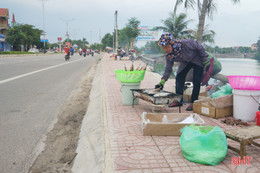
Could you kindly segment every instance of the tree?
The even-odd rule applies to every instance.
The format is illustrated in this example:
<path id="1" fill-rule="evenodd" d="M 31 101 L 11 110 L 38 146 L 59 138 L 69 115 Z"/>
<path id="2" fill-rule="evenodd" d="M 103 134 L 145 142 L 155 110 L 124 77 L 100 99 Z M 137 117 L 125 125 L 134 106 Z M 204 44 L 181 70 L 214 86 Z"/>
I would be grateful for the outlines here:
<path id="1" fill-rule="evenodd" d="M 119 40 L 119 45 L 125 49 L 126 50 L 128 50 L 130 45 L 131 45 L 131 37 L 128 35 L 130 28 L 126 27 L 120 30 L 119 31 L 118 42 Z"/>
<path id="2" fill-rule="evenodd" d="M 208 26 L 210 25 L 206 25 L 204 31 L 202 38 L 202 43 L 204 43 L 206 45 L 205 43 L 214 43 L 214 41 L 215 43 L 214 38 L 216 34 L 213 30 L 208 30 Z M 190 30 L 188 31 L 190 34 L 188 38 L 195 39 L 197 38 L 198 32 L 198 25 L 196 30 Z"/>
<path id="3" fill-rule="evenodd" d="M 260 60 L 260 36 L 257 42 L 257 51 L 255 57 L 256 59 Z"/>
<path id="4" fill-rule="evenodd" d="M 91 49 L 95 50 L 99 50 L 102 49 L 102 44 L 95 43 L 91 45 Z"/>
<path id="5" fill-rule="evenodd" d="M 151 42 L 147 42 L 144 48 L 144 53 L 149 54 L 156 54 L 161 53 L 163 54 L 164 52 L 161 47 L 161 46 L 158 45 L 158 41 L 149 41 Z"/>
<path id="6" fill-rule="evenodd" d="M 36 46 L 39 48 L 41 48 L 43 47 L 43 43 L 40 42 L 40 36 L 43 32 L 44 31 L 34 28 L 34 26 L 33 25 L 23 24 L 19 24 L 21 25 L 16 25 L 11 27 L 8 31 L 6 40 L 13 46 L 13 50 L 20 50 L 20 46 L 23 45 L 24 45 L 26 51 L 27 50 L 31 47 Z"/>
<path id="7" fill-rule="evenodd" d="M 165 20 L 162 20 L 164 26 L 158 26 L 154 28 L 157 30 L 163 30 L 164 32 L 168 32 L 172 34 L 174 38 L 184 38 L 188 37 L 189 31 L 190 30 L 187 30 L 188 23 L 192 21 L 193 20 L 186 20 L 187 15 L 183 13 L 182 13 L 179 15 L 173 14 L 175 13 L 170 13 L 170 17 Z"/>
<path id="8" fill-rule="evenodd" d="M 190 7 L 194 8 L 194 7 L 196 4 L 198 8 L 199 24 L 197 37 L 197 41 L 200 43 L 202 43 L 203 38 L 204 28 L 206 16 L 207 15 L 212 18 L 213 16 L 213 14 L 216 9 L 216 4 L 214 0 L 197 0 L 197 2 L 194 0 L 177 0 L 175 4 L 174 11 L 175 14 L 177 10 L 177 8 L 180 4 L 184 3 L 184 6 L 186 9 Z M 233 0 L 231 1 L 235 4 L 241 1 L 239 0 Z"/>
<path id="9" fill-rule="evenodd" d="M 101 43 L 103 44 L 102 49 L 105 49 L 105 47 L 113 47 L 113 35 L 112 35 L 109 33 L 105 34 L 106 35 L 102 38 Z"/>
<path id="10" fill-rule="evenodd" d="M 139 31 L 138 27 L 140 23 L 141 22 L 134 17 L 133 17 L 129 19 L 127 24 L 126 27 L 126 32 L 131 41 L 131 42 L 130 46 L 132 50 L 134 47 L 134 42 L 136 37 L 140 34 L 140 29 Z"/>
<path id="11" fill-rule="evenodd" d="M 77 44 L 76 45 L 79 47 L 77 48 L 84 48 L 86 44 L 90 44 L 89 43 L 86 39 L 86 38 L 81 39 L 83 40 L 71 40 L 71 45 Z"/>

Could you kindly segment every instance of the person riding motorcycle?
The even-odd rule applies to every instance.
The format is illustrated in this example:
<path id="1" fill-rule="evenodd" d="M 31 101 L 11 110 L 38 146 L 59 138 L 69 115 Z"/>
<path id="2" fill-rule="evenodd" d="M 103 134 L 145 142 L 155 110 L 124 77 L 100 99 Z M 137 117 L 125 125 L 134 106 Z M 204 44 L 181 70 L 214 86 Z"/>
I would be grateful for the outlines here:
<path id="1" fill-rule="evenodd" d="M 65 54 L 65 60 L 69 60 L 70 56 L 70 49 L 67 44 L 64 48 Z"/>
<path id="2" fill-rule="evenodd" d="M 81 57 L 82 53 L 82 48 L 79 48 L 79 54 Z"/>
<path id="3" fill-rule="evenodd" d="M 66 47 L 64 47 L 65 54 L 69 56 L 70 56 L 70 50 L 67 44 Z"/>
<path id="4" fill-rule="evenodd" d="M 72 47 L 70 48 L 71 54 L 72 57 L 74 53 L 74 48 Z"/>
<path id="5" fill-rule="evenodd" d="M 86 48 L 83 48 L 83 55 L 85 58 L 86 54 L 86 50 L 87 52 Z"/>

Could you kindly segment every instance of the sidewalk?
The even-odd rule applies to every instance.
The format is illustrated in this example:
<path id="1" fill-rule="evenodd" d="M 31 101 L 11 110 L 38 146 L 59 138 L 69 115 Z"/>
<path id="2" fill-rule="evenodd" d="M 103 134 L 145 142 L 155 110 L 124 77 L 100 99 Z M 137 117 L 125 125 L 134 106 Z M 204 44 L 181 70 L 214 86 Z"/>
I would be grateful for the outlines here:
<path id="1" fill-rule="evenodd" d="M 125 63 L 128 68 L 132 61 L 116 61 L 109 58 L 110 54 L 104 53 L 93 81 L 93 85 L 90 97 L 90 103 L 88 111 L 83 121 L 77 151 L 78 155 L 75 159 L 72 171 L 76 173 L 97 172 L 109 172 L 121 173 L 130 172 L 135 173 L 168 172 L 222 172 L 246 172 L 260 172 L 260 149 L 252 145 L 247 147 L 247 153 L 251 158 L 250 165 L 232 166 L 232 157 L 240 156 L 229 149 L 225 159 L 218 166 L 207 166 L 187 161 L 182 155 L 178 137 L 172 136 L 142 136 L 141 117 L 142 112 L 151 112 L 151 106 L 146 102 L 139 99 L 139 105 L 131 106 L 126 106 L 122 105 L 121 90 L 120 92 L 121 84 L 117 81 L 114 70 L 117 69 L 123 69 Z M 153 88 L 160 80 L 161 76 L 152 72 L 146 71 L 145 77 L 141 84 L 140 88 Z M 219 126 L 224 130 L 240 128 L 226 125 L 219 120 L 209 118 L 201 116 L 205 121 L 206 125 Z M 173 91 L 174 80 L 171 79 L 165 83 L 165 90 L 169 91 Z M 178 108 L 170 108 L 166 107 L 165 112 L 172 113 L 178 113 Z M 234 147 L 239 147 L 238 143 L 228 140 Z M 187 112 L 185 109 L 189 104 L 185 104 L 182 108 L 182 113 Z M 134 64 L 136 68 L 140 63 L 145 64 L 140 61 L 135 61 Z"/>

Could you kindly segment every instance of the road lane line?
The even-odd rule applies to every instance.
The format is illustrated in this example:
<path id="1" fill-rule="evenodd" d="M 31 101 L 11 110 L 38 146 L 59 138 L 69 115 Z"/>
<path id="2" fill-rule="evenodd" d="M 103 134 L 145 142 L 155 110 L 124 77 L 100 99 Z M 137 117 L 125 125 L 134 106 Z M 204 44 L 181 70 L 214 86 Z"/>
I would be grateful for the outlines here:
<path id="1" fill-rule="evenodd" d="M 42 69 L 27 73 L 20 75 L 10 78 L 3 80 L 0 81 L 0 84 L 6 83 L 20 78 L 24 77 L 40 72 L 54 68 L 68 64 L 74 62 L 81 60 L 82 60 L 84 59 L 80 59 L 76 60 L 67 62 L 57 65 Z"/>

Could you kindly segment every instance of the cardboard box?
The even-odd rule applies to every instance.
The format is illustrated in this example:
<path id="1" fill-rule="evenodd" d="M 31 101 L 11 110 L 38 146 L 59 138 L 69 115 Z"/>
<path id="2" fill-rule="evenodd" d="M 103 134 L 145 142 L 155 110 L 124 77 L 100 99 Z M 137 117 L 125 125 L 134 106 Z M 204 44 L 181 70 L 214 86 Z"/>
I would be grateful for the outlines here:
<path id="1" fill-rule="evenodd" d="M 203 119 L 197 114 L 193 113 L 150 113 L 144 112 L 142 115 L 142 119 L 143 135 L 162 136 L 180 136 L 181 134 L 180 130 L 184 127 L 193 124 L 191 123 L 184 124 L 180 124 L 178 123 L 182 121 L 188 117 L 192 114 L 196 122 L 194 124 L 200 125 L 204 125 L 205 123 Z M 165 124 L 161 122 L 164 115 L 166 115 L 169 122 Z"/>
<path id="2" fill-rule="evenodd" d="M 193 112 L 202 115 L 217 119 L 217 118 L 221 118 L 231 116 L 233 116 L 233 95 L 228 95 L 230 96 L 226 96 L 217 98 L 206 98 L 202 100 L 198 100 L 194 102 L 193 107 Z"/>
<path id="3" fill-rule="evenodd" d="M 183 96 L 183 101 L 189 103 L 191 103 L 191 95 L 185 94 Z M 205 97 L 207 97 L 207 92 L 202 92 L 201 94 L 200 92 L 198 99 L 200 100 L 204 98 Z"/>
<path id="4" fill-rule="evenodd" d="M 191 86 L 189 89 L 188 87 L 185 91 L 184 89 L 183 96 L 183 101 L 190 103 L 191 101 L 192 89 L 193 89 Z M 206 88 L 205 86 L 201 86 L 199 97 L 198 99 L 200 100 L 201 99 L 205 97 L 207 97 L 207 93 Z"/>

